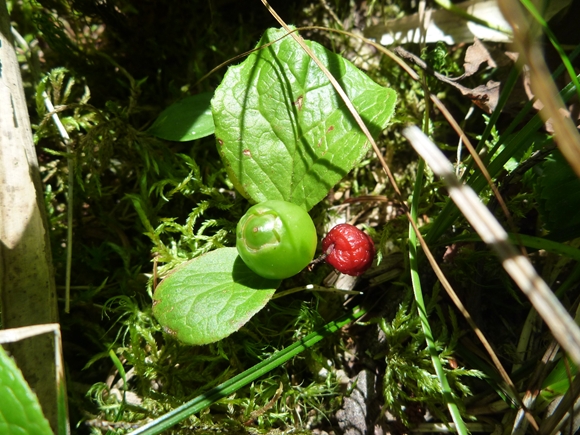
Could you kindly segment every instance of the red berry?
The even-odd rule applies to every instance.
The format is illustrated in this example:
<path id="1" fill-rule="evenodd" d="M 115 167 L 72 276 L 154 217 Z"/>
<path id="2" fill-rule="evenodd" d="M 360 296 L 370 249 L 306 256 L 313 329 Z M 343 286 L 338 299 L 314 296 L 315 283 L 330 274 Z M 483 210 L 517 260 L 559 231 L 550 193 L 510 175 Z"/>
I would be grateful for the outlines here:
<path id="1" fill-rule="evenodd" d="M 375 253 L 374 241 L 365 233 L 354 226 L 349 224 L 339 224 L 330 230 L 322 242 L 323 252 L 327 255 L 326 261 L 342 273 L 353 276 L 361 275 L 364 272 L 371 266 Z"/>

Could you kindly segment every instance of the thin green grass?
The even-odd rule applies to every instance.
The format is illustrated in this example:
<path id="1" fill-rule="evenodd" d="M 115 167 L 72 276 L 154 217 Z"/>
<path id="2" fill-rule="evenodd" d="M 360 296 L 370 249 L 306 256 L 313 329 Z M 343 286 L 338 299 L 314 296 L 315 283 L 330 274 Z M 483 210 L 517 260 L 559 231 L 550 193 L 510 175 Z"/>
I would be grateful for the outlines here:
<path id="1" fill-rule="evenodd" d="M 417 249 L 418 243 L 416 235 L 411 226 L 409 228 L 409 257 L 412 287 L 418 312 L 426 342 L 434 368 L 438 378 L 443 396 L 455 425 L 455 430 L 460 434 L 467 434 L 468 432 L 444 371 L 442 362 L 437 351 L 428 318 L 423 296 L 419 274 L 419 262 Z M 417 213 L 419 200 L 423 182 L 423 174 L 425 166 L 424 162 L 421 158 L 417 170 L 416 184 L 411 203 L 411 216 L 417 223 Z"/>

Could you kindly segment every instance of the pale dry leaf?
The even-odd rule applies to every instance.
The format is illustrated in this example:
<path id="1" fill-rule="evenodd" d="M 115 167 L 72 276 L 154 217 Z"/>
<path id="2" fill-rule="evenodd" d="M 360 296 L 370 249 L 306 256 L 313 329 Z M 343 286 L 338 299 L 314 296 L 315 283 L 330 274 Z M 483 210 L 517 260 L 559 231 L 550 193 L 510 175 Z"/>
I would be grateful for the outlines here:
<path id="1" fill-rule="evenodd" d="M 453 12 L 443 9 L 432 10 L 431 22 L 421 31 L 422 20 L 418 13 L 365 28 L 365 36 L 372 38 L 387 46 L 395 44 L 418 43 L 423 42 L 428 43 L 444 42 L 449 45 L 469 42 L 475 37 L 486 41 L 503 42 L 510 42 L 512 38 L 509 25 L 505 20 L 498 7 L 496 0 L 471 0 L 455 4 L 454 6 L 477 18 L 490 23 L 494 29 L 482 25 L 472 21 L 467 21 Z"/>
<path id="2" fill-rule="evenodd" d="M 464 61 L 464 69 L 465 71 L 462 77 L 469 77 L 477 72 L 482 64 L 487 63 L 488 67 L 495 68 L 497 65 L 487 48 L 479 39 L 475 38 L 474 44 L 467 48 Z"/>

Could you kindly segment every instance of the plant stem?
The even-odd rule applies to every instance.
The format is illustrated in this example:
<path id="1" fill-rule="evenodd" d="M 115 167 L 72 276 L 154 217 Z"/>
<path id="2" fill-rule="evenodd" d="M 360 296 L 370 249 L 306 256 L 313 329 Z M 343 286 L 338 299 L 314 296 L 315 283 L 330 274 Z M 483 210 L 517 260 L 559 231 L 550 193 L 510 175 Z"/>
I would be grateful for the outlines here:
<path id="1" fill-rule="evenodd" d="M 439 380 L 442 392 L 455 425 L 458 433 L 467 435 L 468 433 L 458 407 L 455 403 L 453 397 L 451 390 L 435 345 L 433 336 L 427 316 L 427 312 L 424 301 L 422 291 L 418 268 L 419 264 L 417 256 L 417 238 L 411 226 L 409 226 L 409 254 L 411 278 L 415 300 L 417 304 L 418 312 L 426 342 L 436 374 Z M 424 160 L 420 158 L 417 170 L 417 176 L 411 204 L 411 208 L 410 212 L 413 220 L 417 220 L 417 211 L 425 164 Z"/>

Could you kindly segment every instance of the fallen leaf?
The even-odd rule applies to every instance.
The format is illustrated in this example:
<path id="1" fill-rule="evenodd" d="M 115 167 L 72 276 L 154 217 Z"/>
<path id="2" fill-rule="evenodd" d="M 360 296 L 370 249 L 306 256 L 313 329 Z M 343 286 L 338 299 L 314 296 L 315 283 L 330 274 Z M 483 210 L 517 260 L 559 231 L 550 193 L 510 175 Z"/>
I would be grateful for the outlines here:
<path id="1" fill-rule="evenodd" d="M 462 77 L 468 77 L 476 73 L 483 63 L 487 63 L 488 67 L 495 68 L 497 65 L 487 48 L 479 39 L 475 38 L 474 44 L 467 48 L 464 61 L 464 68 L 465 72 Z"/>
<path id="2" fill-rule="evenodd" d="M 489 114 L 494 110 L 498 103 L 501 83 L 496 81 L 490 80 L 485 85 L 481 85 L 471 90 L 467 93 L 462 93 L 473 101 L 473 103 Z"/>

